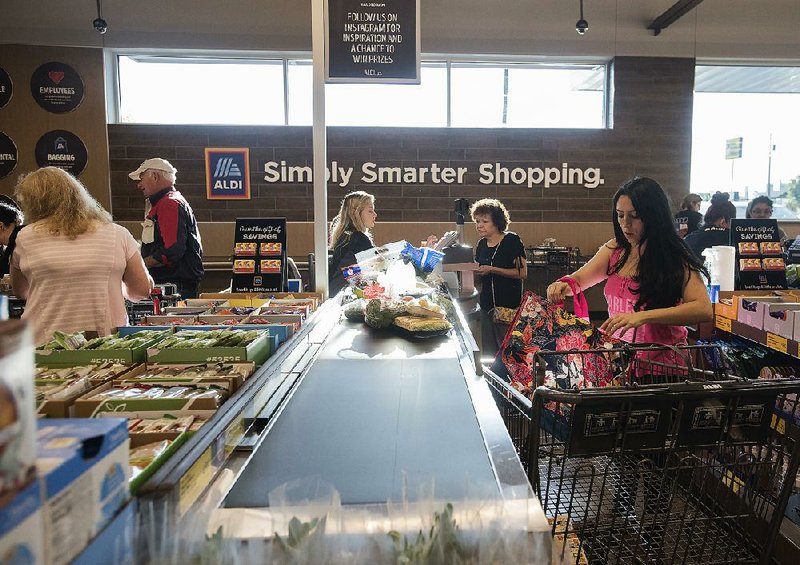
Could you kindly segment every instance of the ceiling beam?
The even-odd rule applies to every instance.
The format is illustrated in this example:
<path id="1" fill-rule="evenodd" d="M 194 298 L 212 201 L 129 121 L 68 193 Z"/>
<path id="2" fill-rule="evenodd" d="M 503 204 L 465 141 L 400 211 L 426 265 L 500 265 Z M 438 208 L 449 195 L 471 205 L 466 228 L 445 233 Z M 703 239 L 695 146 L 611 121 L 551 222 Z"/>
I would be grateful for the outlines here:
<path id="1" fill-rule="evenodd" d="M 658 36 L 663 30 L 700 4 L 704 0 L 679 0 L 663 13 L 653 20 L 647 29 L 653 30 L 655 36 Z"/>

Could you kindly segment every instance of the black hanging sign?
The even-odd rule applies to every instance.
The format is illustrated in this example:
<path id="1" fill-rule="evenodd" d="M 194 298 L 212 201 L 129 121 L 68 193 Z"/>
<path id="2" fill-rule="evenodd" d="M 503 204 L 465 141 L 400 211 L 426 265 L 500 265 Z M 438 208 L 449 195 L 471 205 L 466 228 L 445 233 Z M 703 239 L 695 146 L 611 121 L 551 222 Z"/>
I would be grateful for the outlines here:
<path id="1" fill-rule="evenodd" d="M 730 229 L 731 245 L 735 247 L 736 259 L 736 290 L 768 290 L 783 289 L 787 288 L 785 261 L 781 244 L 777 220 L 773 219 L 732 219 Z"/>
<path id="2" fill-rule="evenodd" d="M 360 82 L 420 84 L 420 7 L 419 0 L 326 0 L 326 82 L 355 83 Z"/>
<path id="3" fill-rule="evenodd" d="M 57 113 L 66 113 L 72 111 L 80 105 L 84 96 L 84 84 L 79 74 L 71 66 L 58 62 L 50 62 L 42 65 L 35 70 L 32 76 L 30 85 L 33 98 L 41 107 L 50 112 Z"/>
<path id="4" fill-rule="evenodd" d="M 4 178 L 13 171 L 17 163 L 18 153 L 17 148 L 12 139 L 0 130 L 0 178 Z"/>
<path id="5" fill-rule="evenodd" d="M 88 157 L 86 147 L 80 138 L 67 130 L 53 130 L 46 133 L 37 141 L 35 149 L 36 161 L 39 167 L 52 166 L 60 167 L 76 177 L 82 173 L 86 166 Z"/>
<path id="6" fill-rule="evenodd" d="M 13 93 L 13 84 L 9 75 L 3 68 L 0 68 L 0 108 L 6 106 L 12 97 Z"/>
<path id="7" fill-rule="evenodd" d="M 238 218 L 236 222 L 234 240 L 233 267 L 232 292 L 283 292 L 286 273 L 286 218 Z"/>

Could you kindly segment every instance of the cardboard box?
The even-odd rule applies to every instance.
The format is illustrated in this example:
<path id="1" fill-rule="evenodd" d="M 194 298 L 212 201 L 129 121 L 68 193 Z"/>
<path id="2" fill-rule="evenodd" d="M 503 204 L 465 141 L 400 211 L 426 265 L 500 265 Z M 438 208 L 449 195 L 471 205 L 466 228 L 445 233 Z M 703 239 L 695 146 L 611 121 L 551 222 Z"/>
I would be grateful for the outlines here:
<path id="1" fill-rule="evenodd" d="M 220 347 L 189 349 L 160 349 L 156 347 L 150 348 L 147 352 L 147 360 L 151 363 L 171 363 L 190 364 L 216 362 L 230 362 L 253 361 L 256 365 L 260 365 L 272 354 L 273 350 L 269 334 L 266 330 L 262 335 L 245 347 Z M 197 330 L 202 331 L 200 326 Z M 186 328 L 194 330 L 196 328 Z"/>
<path id="2" fill-rule="evenodd" d="M 169 446 L 161 453 L 143 470 L 131 478 L 130 485 L 131 494 L 135 494 L 142 485 L 187 441 L 191 437 L 192 433 L 187 431 L 180 433 L 153 433 L 131 434 L 130 450 L 132 451 L 136 448 L 165 440 L 171 441 Z"/>
<path id="3" fill-rule="evenodd" d="M 738 302 L 737 313 L 738 315 L 737 320 L 742 323 L 756 328 L 760 330 L 763 329 L 764 319 L 767 304 L 781 302 L 780 298 L 772 296 L 758 296 L 754 297 L 738 296 Z"/>
<path id="4" fill-rule="evenodd" d="M 206 383 L 212 383 L 221 379 L 229 383 L 228 389 L 234 391 L 240 387 L 246 379 L 252 375 L 255 369 L 255 363 L 251 362 L 236 362 L 226 364 L 231 366 L 231 371 L 229 375 L 225 377 L 203 377 L 198 379 L 170 378 L 166 377 L 157 381 L 161 383 L 179 384 Z M 137 366 L 136 370 L 121 376 L 116 382 L 127 381 L 129 382 L 134 381 L 142 383 L 154 383 L 157 379 L 147 379 L 143 380 L 139 378 L 147 372 L 162 367 L 166 367 L 178 369 L 183 369 L 197 366 L 197 364 L 155 364 L 151 363 Z"/>
<path id="5" fill-rule="evenodd" d="M 774 296 L 774 294 L 768 291 L 719 291 L 719 302 L 714 305 L 715 309 L 715 314 L 733 320 L 738 320 L 738 311 L 739 297 L 745 296 L 754 297 Z"/>
<path id="6" fill-rule="evenodd" d="M 135 509 L 136 501 L 130 501 L 73 561 L 71 565 L 134 565 L 134 533 Z"/>
<path id="7" fill-rule="evenodd" d="M 94 418 L 98 413 L 105 412 L 128 411 L 169 411 L 186 410 L 190 411 L 203 410 L 216 410 L 219 406 L 213 398 L 193 398 L 189 399 L 179 398 L 118 399 L 95 399 L 91 397 L 115 386 L 113 382 L 104 384 L 76 400 L 73 405 L 73 413 L 75 418 Z M 221 391 L 222 397 L 221 403 L 226 397 L 225 391 Z"/>
<path id="8" fill-rule="evenodd" d="M 39 564 L 45 562 L 44 538 L 44 521 L 41 503 L 41 490 L 39 482 L 35 480 L 12 497 L 8 497 L 0 506 L 0 563 L 12 565 L 18 564 Z"/>
<path id="9" fill-rule="evenodd" d="M 134 349 L 51 350 L 36 350 L 35 357 L 37 365 L 44 365 L 56 367 L 65 367 L 112 362 L 129 365 L 145 362 L 147 348 L 164 339 L 169 334 L 163 333 Z"/>
<path id="10" fill-rule="evenodd" d="M 53 418 L 68 418 L 71 414 L 71 408 L 75 400 L 86 394 L 90 393 L 98 387 L 106 382 L 120 378 L 124 378 L 126 374 L 134 370 L 141 365 L 129 366 L 121 365 L 107 374 L 102 378 L 93 378 L 89 375 L 92 387 L 88 390 L 60 400 L 46 400 L 40 403 L 37 407 L 37 415 Z M 63 384 L 67 379 L 45 379 L 38 378 L 34 380 L 35 386 L 57 383 Z"/>
<path id="11" fill-rule="evenodd" d="M 800 310 L 800 303 L 792 302 L 782 302 L 780 303 L 768 304 L 765 309 L 765 313 L 763 325 L 764 330 L 788 339 L 792 339 L 794 334 L 795 319 Z"/>
<path id="12" fill-rule="evenodd" d="M 43 420 L 39 422 L 37 470 L 44 489 L 45 553 L 48 561 L 54 564 L 68 563 L 106 526 L 129 499 L 128 479 L 129 472 L 127 420 L 116 418 L 88 420 Z"/>

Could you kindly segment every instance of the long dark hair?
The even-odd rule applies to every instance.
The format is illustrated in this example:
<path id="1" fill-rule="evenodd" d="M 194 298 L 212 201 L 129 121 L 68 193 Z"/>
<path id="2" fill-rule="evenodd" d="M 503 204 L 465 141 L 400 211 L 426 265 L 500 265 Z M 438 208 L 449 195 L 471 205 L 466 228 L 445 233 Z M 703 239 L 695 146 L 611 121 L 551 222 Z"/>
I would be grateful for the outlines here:
<path id="1" fill-rule="evenodd" d="M 608 274 L 618 273 L 631 254 L 631 245 L 625 237 L 617 218 L 616 205 L 621 196 L 628 196 L 644 226 L 639 246 L 644 245 L 644 250 L 639 260 L 638 271 L 634 278 L 638 285 L 638 298 L 634 307 L 636 311 L 676 306 L 683 295 L 683 289 L 688 280 L 685 271 L 704 273 L 708 278 L 708 273 L 701 262 L 697 259 L 675 231 L 668 199 L 661 186 L 655 180 L 645 177 L 636 177 L 627 181 L 618 189 L 613 198 L 612 219 L 617 246 L 623 250 L 618 260 L 610 269 Z"/>

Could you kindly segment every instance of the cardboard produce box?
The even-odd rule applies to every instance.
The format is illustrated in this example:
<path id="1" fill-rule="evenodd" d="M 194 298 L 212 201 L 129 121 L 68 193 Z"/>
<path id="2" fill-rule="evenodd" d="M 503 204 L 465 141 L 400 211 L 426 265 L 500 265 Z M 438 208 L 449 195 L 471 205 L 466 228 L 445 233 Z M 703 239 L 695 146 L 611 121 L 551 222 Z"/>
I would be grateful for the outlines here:
<path id="1" fill-rule="evenodd" d="M 223 364 L 231 369 L 226 376 L 190 378 L 166 375 L 162 378 L 142 379 L 141 377 L 149 372 L 165 369 L 173 369 L 179 371 L 192 368 L 198 368 L 203 364 L 164 364 L 150 363 L 137 366 L 135 371 L 131 371 L 117 379 L 117 382 L 129 382 L 175 384 L 212 384 L 221 380 L 227 384 L 226 388 L 232 392 L 238 389 L 248 377 L 252 375 L 255 369 L 255 362 L 232 362 Z M 207 364 L 212 367 L 217 364 Z"/>
<path id="2" fill-rule="evenodd" d="M 36 364 L 57 367 L 65 367 L 113 362 L 123 364 L 132 365 L 146 361 L 146 353 L 149 346 L 154 345 L 168 336 L 168 332 L 163 331 L 132 349 L 87 349 L 65 350 L 48 350 L 42 349 L 36 350 Z"/>
<path id="3" fill-rule="evenodd" d="M 134 370 L 139 366 L 120 365 L 105 368 L 102 364 L 97 366 L 98 370 L 103 370 L 103 378 L 94 378 L 90 372 L 88 375 L 91 386 L 90 388 L 59 399 L 44 400 L 37 405 L 37 414 L 51 418 L 66 418 L 70 417 L 71 408 L 75 400 L 92 391 L 104 383 L 115 379 L 122 378 L 128 373 Z M 69 379 L 36 378 L 34 382 L 35 387 L 51 384 L 65 384 Z M 83 369 L 89 370 L 91 366 L 79 366 L 72 368 L 55 368 L 64 372 Z M 38 367 L 37 372 L 46 369 L 48 367 Z"/>
<path id="4" fill-rule="evenodd" d="M 215 411 L 227 396 L 227 391 L 219 390 L 222 398 L 218 401 L 213 398 L 127 398 L 92 398 L 98 394 L 115 387 L 116 383 L 110 382 L 104 384 L 76 400 L 73 405 L 73 413 L 75 418 L 93 418 L 103 412 L 173 411 Z"/>
<path id="5" fill-rule="evenodd" d="M 106 526 L 129 499 L 128 479 L 129 475 L 127 421 L 118 417 L 100 420 L 41 420 L 39 424 L 37 462 L 37 470 L 44 490 L 45 552 L 47 560 L 54 564 L 69 563 Z"/>
<path id="6" fill-rule="evenodd" d="M 45 562 L 44 535 L 44 520 L 42 508 L 40 486 L 39 482 L 34 480 L 26 487 L 13 496 L 7 496 L 0 500 L 0 563 L 12 565 L 17 563 L 26 564 L 40 564 Z"/>
<path id="7" fill-rule="evenodd" d="M 191 348 L 180 349 L 176 348 L 166 348 L 152 347 L 147 352 L 147 360 L 151 363 L 177 363 L 184 364 L 218 362 L 231 362 L 252 361 L 258 366 L 268 359 L 273 351 L 274 337 L 271 341 L 268 331 L 264 331 L 258 338 L 245 347 L 225 347 Z M 203 331 L 203 327 L 186 329 Z"/>

